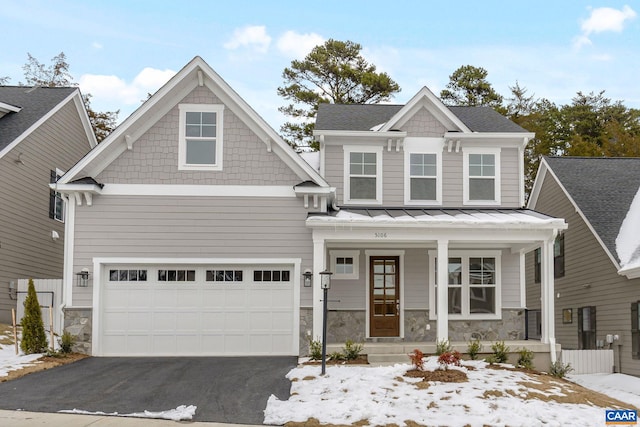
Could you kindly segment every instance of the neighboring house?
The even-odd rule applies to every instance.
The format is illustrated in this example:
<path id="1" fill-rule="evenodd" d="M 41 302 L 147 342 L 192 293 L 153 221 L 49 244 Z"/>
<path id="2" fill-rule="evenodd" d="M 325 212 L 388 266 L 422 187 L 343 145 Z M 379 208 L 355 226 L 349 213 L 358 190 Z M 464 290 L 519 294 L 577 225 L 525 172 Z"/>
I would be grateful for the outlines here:
<path id="1" fill-rule="evenodd" d="M 613 348 L 616 354 L 614 358 L 616 371 L 640 376 L 640 348 L 638 316 L 638 304 L 640 300 L 640 166 L 640 158 L 610 158 L 544 157 L 541 163 L 528 205 L 529 208 L 546 214 L 565 218 L 569 226 L 557 240 L 555 248 L 555 314 L 556 336 L 563 349 L 582 349 Z M 540 291 L 538 253 L 534 252 L 527 255 L 527 307 L 533 309 L 540 308 Z"/>
<path id="2" fill-rule="evenodd" d="M 524 254 L 537 246 L 544 248 L 543 281 L 549 291 L 547 311 L 553 313 L 552 247 L 555 235 L 566 226 L 564 221 L 521 208 L 524 203 L 524 147 L 533 135 L 488 108 L 446 108 L 426 87 L 405 105 L 321 105 L 314 134 L 320 143 L 320 153 L 297 155 L 200 57 L 195 58 L 52 187 L 70 196 L 65 283 L 66 324 L 93 355 L 222 355 L 297 354 L 306 352 L 307 339 L 322 336 L 322 296 L 320 273 L 327 269 L 334 272 L 329 302 L 329 341 L 389 339 L 433 343 L 438 339 L 523 339 L 525 334 Z M 547 317 L 543 342 L 553 344 L 553 316 Z M 447 292 L 436 293 L 435 281 L 448 282 Z"/>
<path id="3" fill-rule="evenodd" d="M 0 205 L 0 292 L 0 323 L 11 323 L 11 308 L 16 308 L 17 279 L 30 278 L 63 278 L 64 225 L 65 219 L 64 205 L 61 194 L 53 192 L 48 186 L 69 169 L 91 149 L 96 143 L 79 90 L 75 88 L 60 88 L 13 86 L 0 86 L 0 193 L 3 201 Z"/>

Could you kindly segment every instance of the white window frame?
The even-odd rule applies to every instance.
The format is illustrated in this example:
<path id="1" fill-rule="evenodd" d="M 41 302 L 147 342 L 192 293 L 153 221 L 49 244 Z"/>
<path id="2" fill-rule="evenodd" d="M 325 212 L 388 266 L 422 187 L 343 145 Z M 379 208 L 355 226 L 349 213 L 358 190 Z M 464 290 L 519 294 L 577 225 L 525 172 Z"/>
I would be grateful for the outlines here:
<path id="1" fill-rule="evenodd" d="M 444 138 L 405 138 L 403 145 L 404 151 L 404 201 L 405 205 L 438 206 L 442 206 L 442 155 L 444 144 Z M 435 178 L 436 180 L 436 200 L 411 200 L 411 178 L 421 178 L 411 176 L 411 154 L 436 154 L 436 166 L 437 170 Z"/>
<path id="2" fill-rule="evenodd" d="M 350 280 L 359 279 L 359 266 L 360 250 L 331 250 L 330 253 L 330 260 L 331 270 L 334 274 L 331 278 L 340 280 L 341 279 Z M 350 274 L 337 273 L 337 258 L 353 258 L 353 272 Z"/>
<path id="3" fill-rule="evenodd" d="M 462 291 L 461 299 L 462 305 L 460 314 L 448 314 L 449 320 L 500 320 L 502 317 L 502 305 L 501 262 L 502 252 L 498 250 L 457 251 L 456 250 L 448 252 L 448 258 L 462 258 Z M 495 313 L 470 313 L 469 308 L 470 295 L 469 274 L 469 258 L 495 258 Z M 429 316 L 430 320 L 437 320 L 436 307 L 436 287 L 435 266 L 437 254 L 437 250 L 428 250 L 429 264 Z"/>
<path id="4" fill-rule="evenodd" d="M 463 205 L 501 205 L 501 162 L 500 157 L 501 149 L 493 147 L 463 147 Z M 495 164 L 494 185 L 494 190 L 495 200 L 470 200 L 469 195 L 469 184 L 470 180 L 469 169 L 469 158 L 470 154 L 489 154 L 494 155 Z"/>
<path id="5" fill-rule="evenodd" d="M 179 170 L 198 170 L 221 171 L 223 167 L 223 117 L 224 105 L 220 104 L 179 104 L 179 136 L 178 167 Z M 216 123 L 215 150 L 216 164 L 188 164 L 186 161 L 186 142 L 187 138 L 185 133 L 186 129 L 186 112 L 211 112 L 216 113 Z"/>
<path id="6" fill-rule="evenodd" d="M 64 198 L 60 192 L 55 191 L 54 211 L 54 215 L 53 220 L 63 223 L 65 222 L 66 212 L 66 204 Z M 63 176 L 66 172 L 58 168 L 55 169 L 56 175 L 56 183 L 59 178 Z M 59 198 L 62 202 L 62 210 L 60 213 L 60 218 L 58 218 L 56 214 L 58 213 L 56 207 L 58 206 L 57 201 Z"/>
<path id="7" fill-rule="evenodd" d="M 382 168 L 383 146 L 344 146 L 344 203 L 354 205 L 382 205 Z M 361 199 L 351 200 L 350 181 L 351 176 L 350 169 L 350 157 L 351 153 L 372 153 L 376 155 L 376 199 Z"/>

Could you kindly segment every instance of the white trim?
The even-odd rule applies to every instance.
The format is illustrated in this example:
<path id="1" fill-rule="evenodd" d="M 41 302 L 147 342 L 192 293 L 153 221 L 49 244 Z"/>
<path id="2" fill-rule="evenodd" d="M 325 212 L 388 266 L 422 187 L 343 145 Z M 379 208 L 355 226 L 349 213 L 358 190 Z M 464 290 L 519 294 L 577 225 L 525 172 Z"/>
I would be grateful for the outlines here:
<path id="1" fill-rule="evenodd" d="M 462 314 L 455 314 L 447 313 L 448 320 L 500 320 L 502 316 L 502 252 L 498 250 L 449 250 L 447 259 L 453 257 L 462 258 L 462 270 L 461 301 L 462 305 L 461 310 Z M 469 312 L 469 302 L 470 298 L 469 291 L 470 286 L 469 281 L 469 257 L 491 257 L 495 258 L 496 279 L 495 290 L 495 313 L 489 314 L 474 314 Z M 435 294 L 435 261 L 438 251 L 436 250 L 428 250 L 429 264 L 429 320 L 437 320 Z"/>
<path id="2" fill-rule="evenodd" d="M 102 189 L 100 194 L 105 195 L 117 196 L 126 195 L 151 196 L 178 196 L 201 197 L 296 197 L 296 193 L 292 186 L 280 185 L 180 185 L 155 184 L 106 184 Z"/>
<path id="3" fill-rule="evenodd" d="M 382 192 L 383 186 L 383 146 L 363 146 L 345 145 L 343 148 L 344 154 L 343 159 L 344 181 L 344 198 L 343 203 L 353 205 L 381 205 L 383 202 L 383 196 Z M 361 153 L 372 153 L 376 155 L 376 198 L 365 200 L 361 199 L 351 200 L 350 181 L 350 155 L 352 152 Z"/>
<path id="4" fill-rule="evenodd" d="M 399 272 L 400 276 L 399 281 L 399 296 L 398 296 L 400 305 L 399 310 L 399 338 L 404 338 L 405 333 L 404 324 L 404 309 L 405 303 L 404 299 L 405 291 L 404 276 L 405 278 L 404 260 L 405 250 L 391 250 L 382 249 L 378 250 L 365 250 L 366 267 L 365 270 L 365 290 L 366 294 L 365 299 L 365 338 L 371 338 L 370 331 L 370 275 L 370 256 L 399 256 Z"/>
<path id="5" fill-rule="evenodd" d="M 266 264 L 283 265 L 293 265 L 292 279 L 293 295 L 293 331 L 291 355 L 299 355 L 300 309 L 300 302 L 301 258 L 211 258 L 157 258 L 95 257 L 93 261 L 93 296 L 92 319 L 92 356 L 99 356 L 104 355 L 100 340 L 101 312 L 104 270 L 105 265 L 140 265 L 144 264 L 155 265 L 161 264 L 170 265 L 187 265 L 191 264 L 204 265 L 208 264 L 233 265 L 262 265 Z"/>
<path id="6" fill-rule="evenodd" d="M 53 211 L 53 219 L 59 222 L 64 223 L 66 219 L 66 202 L 65 202 L 61 192 L 54 190 L 55 196 Z M 57 201 L 58 197 L 62 198 L 63 202 L 62 207 L 62 218 L 58 219 L 56 216 L 56 211 Z M 60 177 L 61 178 L 66 172 L 56 167 L 55 169 L 56 177 L 56 183 Z"/>
<path id="7" fill-rule="evenodd" d="M 401 139 L 406 137 L 407 133 L 403 131 L 373 131 L 369 130 L 365 131 L 343 130 L 314 130 L 312 135 L 320 137 L 330 137 L 334 138 L 338 137 L 363 139 L 363 143 L 367 143 L 370 144 L 372 139 L 382 139 L 386 141 L 388 139 Z M 320 143 L 323 144 L 333 144 L 337 141 L 327 141 L 326 139 Z"/>
<path id="8" fill-rule="evenodd" d="M 65 201 L 67 217 L 65 224 L 64 246 L 63 279 L 63 289 L 62 302 L 63 306 L 69 307 L 73 306 L 73 278 L 75 235 L 75 203 L 67 197 L 65 197 Z"/>
<path id="9" fill-rule="evenodd" d="M 526 307 L 526 262 L 525 257 L 526 252 L 522 250 L 519 254 L 519 270 L 520 290 L 519 288 L 520 294 L 520 308 Z"/>
<path id="10" fill-rule="evenodd" d="M 0 150 L 0 159 L 8 153 L 17 145 L 25 139 L 32 133 L 66 105 L 71 100 L 73 100 L 77 110 L 85 132 L 89 144 L 89 148 L 94 148 L 97 144 L 95 137 L 89 123 L 86 112 L 82 103 L 80 92 L 77 88 L 63 100 L 56 105 L 15 139 L 8 145 L 4 149 Z"/>
<path id="11" fill-rule="evenodd" d="M 468 206 L 499 206 L 501 203 L 501 156 L 500 158 L 501 149 L 499 148 L 462 147 L 463 155 L 463 205 Z M 469 154 L 493 154 L 495 163 L 494 188 L 495 200 L 469 200 Z"/>
<path id="12" fill-rule="evenodd" d="M 444 142 L 444 138 L 406 138 L 404 141 L 404 201 L 405 205 L 412 206 L 416 205 L 425 206 L 438 206 L 442 205 L 442 196 L 443 174 L 442 163 Z M 436 200 L 411 200 L 411 154 L 436 154 Z"/>
<path id="13" fill-rule="evenodd" d="M 223 119 L 224 105 L 220 104 L 178 104 L 179 113 L 178 170 L 196 170 L 219 171 L 223 170 L 223 147 L 224 143 L 223 130 L 224 132 Z M 190 112 L 201 112 L 216 113 L 216 136 L 209 138 L 195 138 L 198 140 L 215 140 L 215 163 L 211 164 L 193 164 L 187 163 L 186 156 L 186 140 L 191 138 L 186 137 L 186 114 Z"/>
<path id="14" fill-rule="evenodd" d="M 334 272 L 332 279 L 341 280 L 339 279 L 352 280 L 359 279 L 359 266 L 360 250 L 330 250 L 330 271 Z M 342 274 L 338 273 L 336 268 L 337 262 L 337 257 L 343 257 L 352 258 L 353 262 L 352 266 L 353 270 L 351 274 Z"/>
<path id="15" fill-rule="evenodd" d="M 23 108 L 6 103 L 0 101 L 0 112 L 6 113 L 13 112 L 18 112 Z M 0 115 L 1 118 L 3 116 L 1 115 Z"/>

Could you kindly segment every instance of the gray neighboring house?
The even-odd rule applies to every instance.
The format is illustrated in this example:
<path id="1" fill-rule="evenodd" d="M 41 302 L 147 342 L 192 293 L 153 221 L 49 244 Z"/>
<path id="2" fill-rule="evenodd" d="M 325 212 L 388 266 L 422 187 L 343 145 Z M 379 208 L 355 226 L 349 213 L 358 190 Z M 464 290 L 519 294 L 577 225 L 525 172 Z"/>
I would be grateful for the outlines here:
<path id="1" fill-rule="evenodd" d="M 640 299 L 640 230 L 637 226 L 625 229 L 624 225 L 640 224 L 640 211 L 629 210 L 635 197 L 640 204 L 640 158 L 544 157 L 541 163 L 528 205 L 531 209 L 550 215 L 565 218 L 569 226 L 557 241 L 555 248 L 555 314 L 556 336 L 563 349 L 583 349 L 612 348 L 615 352 L 615 371 L 640 376 L 640 346 L 638 320 L 638 303 Z M 540 308 L 540 294 L 538 254 L 534 252 L 527 255 L 527 307 L 532 309 Z M 621 239 L 627 238 L 632 244 L 627 255 L 621 255 Z"/>
<path id="2" fill-rule="evenodd" d="M 98 356 L 163 355 L 304 355 L 309 338 L 322 338 L 322 293 L 319 274 L 328 269 L 334 273 L 331 291 L 328 342 L 392 340 L 433 344 L 438 340 L 465 341 L 470 338 L 517 340 L 525 337 L 524 255 L 533 248 L 543 247 L 543 281 L 547 297 L 544 313 L 553 313 L 552 247 L 555 235 L 567 226 L 563 220 L 524 209 L 524 148 L 533 135 L 488 108 L 448 108 L 425 87 L 404 106 L 320 106 L 315 133 L 321 151 L 303 160 L 201 57 L 196 57 L 52 187 L 69 197 L 64 284 L 65 327 L 77 336 L 85 351 Z M 553 316 L 546 316 L 542 347 L 555 350 Z M 447 292 L 436 292 L 436 282 L 448 283 Z"/>
<path id="3" fill-rule="evenodd" d="M 52 192 L 47 185 L 68 170 L 92 148 L 96 143 L 78 88 L 56 88 L 13 86 L 0 86 L 0 192 L 3 202 L 0 206 L 0 219 L 3 225 L 0 229 L 0 322 L 11 323 L 11 309 L 16 307 L 17 280 L 25 278 L 63 278 L 63 256 L 65 229 L 64 205 L 61 194 Z"/>

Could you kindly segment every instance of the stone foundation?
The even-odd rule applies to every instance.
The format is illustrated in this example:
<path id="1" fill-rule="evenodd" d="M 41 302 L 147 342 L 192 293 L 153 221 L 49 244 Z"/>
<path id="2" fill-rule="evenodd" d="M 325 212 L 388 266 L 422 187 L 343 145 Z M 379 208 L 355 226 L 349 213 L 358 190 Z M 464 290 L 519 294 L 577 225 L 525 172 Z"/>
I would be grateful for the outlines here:
<path id="1" fill-rule="evenodd" d="M 92 327 L 92 308 L 63 308 L 64 316 L 64 331 L 68 332 L 76 339 L 72 350 L 75 352 L 91 355 Z"/>
<path id="2" fill-rule="evenodd" d="M 502 319 L 498 320 L 449 320 L 449 341 L 453 342 L 458 341 L 466 342 L 470 340 L 477 339 L 484 341 L 497 341 L 524 340 L 525 336 L 525 321 L 524 310 L 512 310 L 502 310 Z"/>

